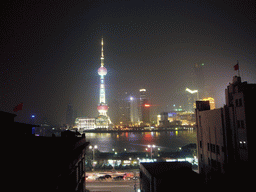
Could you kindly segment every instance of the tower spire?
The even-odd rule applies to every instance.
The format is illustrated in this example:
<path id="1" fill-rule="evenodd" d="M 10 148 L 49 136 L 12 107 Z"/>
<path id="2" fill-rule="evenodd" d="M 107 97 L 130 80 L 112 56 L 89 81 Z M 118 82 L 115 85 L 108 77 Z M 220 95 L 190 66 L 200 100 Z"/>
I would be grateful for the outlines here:
<path id="1" fill-rule="evenodd" d="M 103 47 L 103 36 L 101 42 L 102 47 L 101 54 L 101 67 L 105 66 L 104 65 L 104 60 Z"/>

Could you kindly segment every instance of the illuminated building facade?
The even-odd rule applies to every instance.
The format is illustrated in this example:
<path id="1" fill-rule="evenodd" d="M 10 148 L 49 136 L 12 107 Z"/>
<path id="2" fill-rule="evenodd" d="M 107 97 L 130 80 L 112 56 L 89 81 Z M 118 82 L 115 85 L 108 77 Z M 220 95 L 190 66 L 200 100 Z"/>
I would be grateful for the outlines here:
<path id="1" fill-rule="evenodd" d="M 185 90 L 187 93 L 188 100 L 187 107 L 187 111 L 190 112 L 194 112 L 196 107 L 195 104 L 196 100 L 199 100 L 198 90 L 192 90 L 188 88 L 185 89 Z"/>
<path id="2" fill-rule="evenodd" d="M 204 101 L 209 101 L 210 105 L 210 109 L 212 110 L 215 109 L 215 102 L 214 98 L 210 97 L 205 98 L 201 99 Z"/>
<path id="3" fill-rule="evenodd" d="M 95 118 L 77 117 L 79 118 L 76 118 L 75 122 L 75 126 L 79 132 L 82 132 L 87 130 L 91 130 L 96 128 L 96 123 Z"/>
<path id="4" fill-rule="evenodd" d="M 101 66 L 98 70 L 98 73 L 100 77 L 100 88 L 99 103 L 97 109 L 99 113 L 99 115 L 96 119 L 96 127 L 99 128 L 109 128 L 109 124 L 111 124 L 110 118 L 107 115 L 108 108 L 109 108 L 106 103 L 105 92 L 105 82 L 104 75 L 105 77 L 107 73 L 107 69 L 104 66 L 104 62 L 103 45 L 103 39 L 102 37 L 101 46 L 102 44 L 101 55 Z"/>

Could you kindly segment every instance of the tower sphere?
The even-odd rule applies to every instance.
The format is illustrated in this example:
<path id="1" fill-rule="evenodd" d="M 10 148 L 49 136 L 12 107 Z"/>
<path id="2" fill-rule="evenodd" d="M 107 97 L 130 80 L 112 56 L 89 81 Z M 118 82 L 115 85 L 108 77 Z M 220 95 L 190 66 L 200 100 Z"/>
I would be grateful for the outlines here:
<path id="1" fill-rule="evenodd" d="M 107 69 L 105 67 L 101 66 L 98 70 L 98 74 L 102 76 L 105 76 L 107 73 Z"/>
<path id="2" fill-rule="evenodd" d="M 108 110 L 108 106 L 104 105 L 100 105 L 97 107 L 98 111 L 103 111 L 107 112 Z"/>

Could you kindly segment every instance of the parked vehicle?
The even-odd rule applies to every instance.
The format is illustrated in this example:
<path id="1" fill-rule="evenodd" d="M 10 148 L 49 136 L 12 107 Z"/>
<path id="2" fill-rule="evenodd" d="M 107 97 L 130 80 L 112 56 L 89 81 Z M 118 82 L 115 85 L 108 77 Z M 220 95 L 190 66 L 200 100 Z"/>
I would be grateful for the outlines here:
<path id="1" fill-rule="evenodd" d="M 104 176 L 106 180 L 107 179 L 112 178 L 112 176 L 108 174 Z"/>
<path id="2" fill-rule="evenodd" d="M 105 180 L 105 176 L 101 176 L 97 178 L 95 179 L 97 180 Z"/>
<path id="3" fill-rule="evenodd" d="M 123 180 L 124 177 L 122 176 L 117 176 L 112 179 L 116 180 Z"/>

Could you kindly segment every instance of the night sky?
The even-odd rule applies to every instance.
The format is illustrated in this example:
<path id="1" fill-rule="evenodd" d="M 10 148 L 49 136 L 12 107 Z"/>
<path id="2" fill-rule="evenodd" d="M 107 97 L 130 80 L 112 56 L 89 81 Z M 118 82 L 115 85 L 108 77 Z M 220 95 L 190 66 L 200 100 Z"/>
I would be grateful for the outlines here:
<path id="1" fill-rule="evenodd" d="M 0 59 L 1 85 L 0 110 L 14 113 L 13 108 L 21 102 L 25 103 L 22 110 L 17 112 L 16 121 L 29 122 L 31 114 L 35 114 L 37 124 L 45 118 L 52 124 L 58 123 L 62 124 L 66 122 L 66 112 L 68 103 L 72 103 L 79 116 L 87 116 L 94 117 L 98 115 L 97 106 L 99 99 L 99 78 L 97 71 L 100 66 L 101 37 L 104 36 L 104 46 L 105 66 L 108 71 L 106 78 L 106 99 L 109 106 L 109 115 L 113 120 L 116 108 L 116 99 L 120 93 L 127 92 L 138 97 L 140 88 L 146 88 L 152 106 L 152 115 L 169 108 L 173 104 L 184 105 L 186 101 L 185 87 L 193 88 L 194 74 L 193 65 L 204 63 L 203 70 L 205 81 L 212 95 L 216 99 L 216 107 L 222 107 L 225 102 L 224 92 L 228 84 L 237 73 L 233 67 L 239 60 L 242 81 L 256 84 L 256 6 L 255 1 L 184 1 L 180 0 L 174 1 L 99 1 L 95 0 L 87 1 L 76 1 L 7 1 L 1 4 L 0 23 L 0 36 L 1 42 Z"/>

